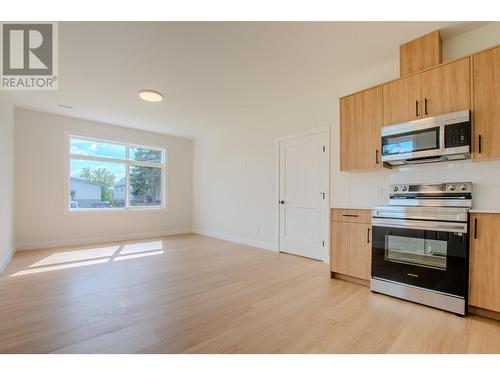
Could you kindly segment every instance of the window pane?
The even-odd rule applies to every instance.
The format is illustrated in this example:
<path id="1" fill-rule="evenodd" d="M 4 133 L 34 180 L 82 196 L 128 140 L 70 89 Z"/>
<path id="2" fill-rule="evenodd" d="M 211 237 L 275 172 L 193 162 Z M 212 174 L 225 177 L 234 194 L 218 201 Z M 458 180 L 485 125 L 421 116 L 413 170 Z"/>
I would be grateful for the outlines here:
<path id="1" fill-rule="evenodd" d="M 130 206 L 161 206 L 161 178 L 162 172 L 161 168 L 134 166 L 130 166 Z"/>
<path id="2" fill-rule="evenodd" d="M 135 148 L 131 147 L 129 150 L 129 156 L 130 160 L 139 161 L 145 161 L 150 162 L 161 163 L 162 161 L 162 152 L 158 150 L 154 150 L 145 148 Z"/>
<path id="3" fill-rule="evenodd" d="M 97 142 L 95 141 L 76 138 L 71 138 L 70 142 L 71 146 L 71 154 L 78 155 L 101 157 L 120 159 L 126 159 L 126 145 L 121 145 L 113 144 Z"/>
<path id="4" fill-rule="evenodd" d="M 119 207 L 125 207 L 125 194 L 126 164 L 118 163 L 96 161 L 80 160 L 72 160 L 70 164 L 71 171 L 70 172 L 70 209 L 87 209 L 91 208 L 100 209 Z"/>

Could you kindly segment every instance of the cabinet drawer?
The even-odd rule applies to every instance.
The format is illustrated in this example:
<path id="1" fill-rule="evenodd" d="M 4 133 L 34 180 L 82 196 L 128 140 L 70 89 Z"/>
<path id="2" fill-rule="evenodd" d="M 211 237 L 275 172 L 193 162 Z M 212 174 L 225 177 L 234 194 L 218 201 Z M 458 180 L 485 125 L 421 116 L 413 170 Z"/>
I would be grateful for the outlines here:
<path id="1" fill-rule="evenodd" d="M 358 223 L 362 223 L 371 224 L 371 219 L 372 211 L 368 209 L 359 209 L 337 208 L 333 208 L 331 211 L 331 221 L 341 222 Z"/>

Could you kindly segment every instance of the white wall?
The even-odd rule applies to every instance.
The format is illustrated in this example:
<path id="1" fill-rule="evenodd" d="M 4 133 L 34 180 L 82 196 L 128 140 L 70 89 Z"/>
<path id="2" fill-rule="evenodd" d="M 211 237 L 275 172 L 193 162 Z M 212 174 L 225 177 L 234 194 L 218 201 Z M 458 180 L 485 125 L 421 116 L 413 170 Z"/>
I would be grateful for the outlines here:
<path id="1" fill-rule="evenodd" d="M 500 161 L 475 162 L 469 161 L 410 167 L 373 172 L 344 173 L 339 171 L 339 113 L 338 98 L 349 93 L 399 77 L 399 62 L 396 54 L 394 60 L 334 82 L 324 76 L 324 86 L 311 88 L 308 92 L 291 91 L 288 96 L 279 98 L 280 106 L 270 102 L 268 107 L 252 108 L 249 102 L 247 110 L 239 116 L 235 114 L 210 135 L 196 140 L 194 151 L 194 227 L 197 232 L 267 248 L 274 248 L 276 236 L 275 218 L 277 214 L 274 189 L 275 177 L 275 139 L 307 129 L 325 126 L 331 126 L 331 162 L 330 201 L 331 207 L 371 208 L 373 205 L 386 202 L 387 188 L 390 183 L 465 180 L 474 182 L 476 191 L 474 204 L 476 208 L 500 208 L 500 200 L 492 198 L 500 188 Z M 443 57 L 445 61 L 500 43 L 500 23 L 491 23 L 443 42 Z M 316 74 L 305 71 L 304 76 Z"/>
<path id="2" fill-rule="evenodd" d="M 8 263 L 14 251 L 14 174 L 14 108 L 12 104 L 8 102 L 6 98 L 0 94 L 0 274 Z"/>
<path id="3" fill-rule="evenodd" d="M 15 112 L 16 122 L 15 134 L 16 238 L 17 250 L 26 249 L 87 243 L 164 235 L 172 233 L 190 232 L 192 227 L 192 140 L 134 130 L 57 115 L 16 108 Z M 167 148 L 167 210 L 67 213 L 66 198 L 69 192 L 65 190 L 68 164 L 65 158 L 65 138 L 69 132 L 74 134 L 162 147 Z"/>

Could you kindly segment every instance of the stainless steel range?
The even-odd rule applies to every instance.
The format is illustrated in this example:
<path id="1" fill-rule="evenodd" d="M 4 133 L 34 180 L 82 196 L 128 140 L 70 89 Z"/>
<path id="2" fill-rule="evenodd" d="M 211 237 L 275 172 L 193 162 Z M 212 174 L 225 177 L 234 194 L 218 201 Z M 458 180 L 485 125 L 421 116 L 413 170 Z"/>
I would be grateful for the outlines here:
<path id="1" fill-rule="evenodd" d="M 373 210 L 372 271 L 371 290 L 408 300 L 428 305 L 462 315 L 467 313 L 469 232 L 468 223 L 468 212 L 472 205 L 472 183 L 411 184 L 391 185 L 390 204 L 377 206 Z"/>

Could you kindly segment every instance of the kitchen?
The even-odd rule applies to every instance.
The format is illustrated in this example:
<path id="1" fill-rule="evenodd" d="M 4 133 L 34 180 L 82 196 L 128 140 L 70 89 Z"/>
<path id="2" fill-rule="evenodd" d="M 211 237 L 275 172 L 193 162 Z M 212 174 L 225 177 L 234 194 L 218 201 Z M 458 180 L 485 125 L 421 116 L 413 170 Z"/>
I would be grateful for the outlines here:
<path id="1" fill-rule="evenodd" d="M 439 31 L 434 31 L 400 46 L 400 78 L 346 96 L 340 97 L 340 170 L 361 179 L 366 171 L 371 173 L 389 168 L 389 184 L 377 190 L 377 205 L 370 207 L 351 199 L 349 207 L 334 204 L 331 216 L 331 276 L 370 286 L 372 290 L 464 315 L 468 312 L 498 319 L 500 310 L 500 290 L 494 287 L 500 284 L 500 262 L 498 205 L 494 196 L 495 188 L 486 189 L 488 178 L 495 178 L 498 165 L 494 160 L 500 156 L 500 135 L 495 123 L 500 116 L 500 47 L 496 45 L 446 61 L 442 60 L 442 43 Z"/>

